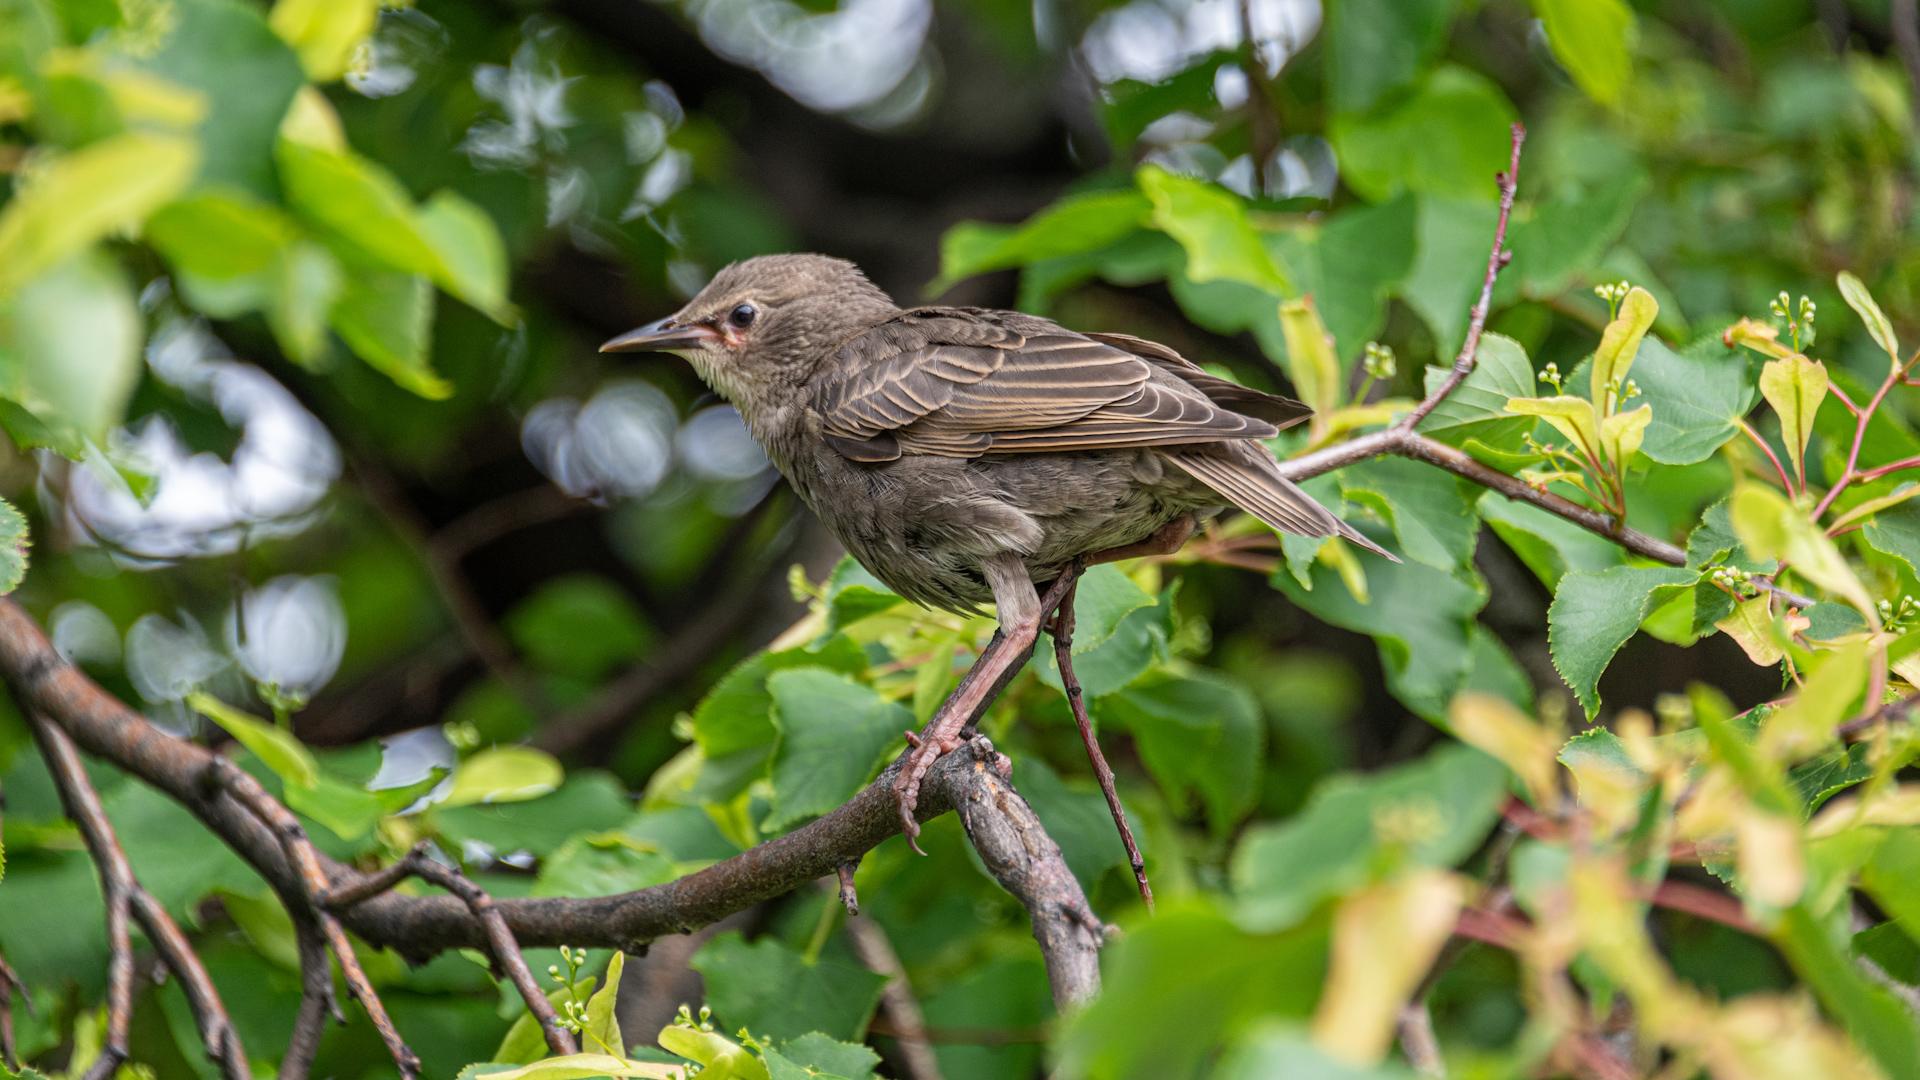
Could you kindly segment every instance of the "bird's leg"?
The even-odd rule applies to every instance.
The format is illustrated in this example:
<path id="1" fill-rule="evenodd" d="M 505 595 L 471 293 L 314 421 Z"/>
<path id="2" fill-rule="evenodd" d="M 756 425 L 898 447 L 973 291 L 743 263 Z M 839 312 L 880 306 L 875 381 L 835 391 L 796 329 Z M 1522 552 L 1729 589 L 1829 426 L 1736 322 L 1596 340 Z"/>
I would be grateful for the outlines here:
<path id="1" fill-rule="evenodd" d="M 1071 656 L 1076 586 L 1069 583 L 1053 617 L 1051 628 L 1056 658 L 1064 689 L 1082 741 L 1128 856 L 1140 896 L 1149 913 L 1153 912 L 1154 902 L 1143 860 L 1116 792 L 1113 773 L 1102 752 L 1092 728 L 1082 688 L 1073 669 Z M 1076 582 L 1080 569 L 1077 563 L 1062 576 Z M 1192 518 L 1183 518 L 1187 526 L 1185 533 L 1191 534 Z M 1174 548 L 1186 538 L 1184 534 Z"/>
<path id="2" fill-rule="evenodd" d="M 988 558 L 982 565 L 998 606 L 999 627 L 956 688 L 917 737 L 910 737 L 911 750 L 894 783 L 902 830 L 917 853 L 919 826 L 915 813 L 920 787 L 925 775 L 939 756 L 958 745 L 959 734 L 979 717 L 1029 659 L 1044 620 L 1057 607 L 1079 571 L 1075 566 L 1050 585 L 1045 596 L 1038 595 L 1022 558 L 1007 552 Z"/>
<path id="3" fill-rule="evenodd" d="M 1131 558 L 1174 554 L 1191 538 L 1196 528 L 1196 519 L 1190 514 L 1183 514 L 1164 525 L 1144 539 L 1136 542 L 1107 549 L 1085 556 L 1082 561 L 1086 565 L 1118 561 Z"/>

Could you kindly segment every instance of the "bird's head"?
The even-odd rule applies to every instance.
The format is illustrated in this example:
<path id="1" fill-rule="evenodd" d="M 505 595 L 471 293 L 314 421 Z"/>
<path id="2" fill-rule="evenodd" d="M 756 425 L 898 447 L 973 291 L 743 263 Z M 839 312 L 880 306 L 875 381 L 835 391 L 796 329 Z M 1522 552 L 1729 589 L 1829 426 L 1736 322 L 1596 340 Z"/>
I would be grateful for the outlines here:
<path id="1" fill-rule="evenodd" d="M 816 366 L 845 340 L 899 310 L 852 262 L 817 254 L 787 254 L 754 257 L 725 267 L 675 314 L 612 339 L 600 346 L 600 352 L 671 352 L 688 360 L 707 383 L 746 412 L 803 382 Z"/>

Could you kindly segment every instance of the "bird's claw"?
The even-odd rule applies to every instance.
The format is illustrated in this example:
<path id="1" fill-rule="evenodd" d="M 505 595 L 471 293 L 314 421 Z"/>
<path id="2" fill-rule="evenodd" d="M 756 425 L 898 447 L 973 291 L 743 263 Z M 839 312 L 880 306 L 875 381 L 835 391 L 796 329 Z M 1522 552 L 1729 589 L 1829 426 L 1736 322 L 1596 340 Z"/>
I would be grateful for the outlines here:
<path id="1" fill-rule="evenodd" d="M 936 760 L 941 756 L 958 748 L 962 743 L 956 736 L 939 729 L 940 724 L 930 724 L 925 737 L 908 730 L 906 737 L 910 750 L 906 763 L 893 784 L 902 831 L 915 854 L 926 855 L 916 840 L 921 831 L 916 812 L 921 782 Z"/>

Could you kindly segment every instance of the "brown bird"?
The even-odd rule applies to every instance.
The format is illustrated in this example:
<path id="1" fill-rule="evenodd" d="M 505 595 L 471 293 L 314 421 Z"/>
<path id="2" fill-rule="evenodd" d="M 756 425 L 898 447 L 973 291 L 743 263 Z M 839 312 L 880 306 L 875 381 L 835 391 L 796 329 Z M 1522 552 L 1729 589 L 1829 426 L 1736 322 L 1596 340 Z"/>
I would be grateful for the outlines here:
<path id="1" fill-rule="evenodd" d="M 813 253 L 757 257 L 728 266 L 676 314 L 606 342 L 601 352 L 664 351 L 682 355 L 714 390 L 735 405 L 750 431 L 795 490 L 860 563 L 898 594 L 927 606 L 968 614 L 990 599 L 997 605 L 1001 667 L 1030 650 L 1042 628 L 1043 606 L 1036 584 L 1068 581 L 1087 563 L 1178 549 L 1199 519 L 1234 504 L 1281 531 L 1315 537 L 1340 536 L 1392 558 L 1283 477 L 1263 440 L 1308 416 L 1306 406 L 1210 374 L 1165 346 L 1125 334 L 1073 332 L 1043 318 L 1011 311 L 939 306 L 902 309 L 850 262 Z M 918 832 L 912 811 L 920 776 L 991 694 L 986 654 L 927 730 L 898 785 L 908 836 Z"/>

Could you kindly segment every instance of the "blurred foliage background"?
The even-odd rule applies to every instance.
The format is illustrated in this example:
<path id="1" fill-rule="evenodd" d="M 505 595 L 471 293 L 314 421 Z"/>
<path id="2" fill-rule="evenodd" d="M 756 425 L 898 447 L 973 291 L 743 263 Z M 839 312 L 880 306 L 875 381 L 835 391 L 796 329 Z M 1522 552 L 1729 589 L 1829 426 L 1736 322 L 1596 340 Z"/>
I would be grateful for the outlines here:
<path id="1" fill-rule="evenodd" d="M 893 943 L 947 1077 L 1402 1075 L 1375 1013 L 1418 992 L 1447 1065 L 1459 1075 L 1843 1075 L 1826 1067 L 1917 1076 L 1912 809 L 1821 831 L 1806 818 L 1850 784 L 1896 799 L 1906 744 L 1773 746 L 1742 757 L 1762 705 L 1833 662 L 1831 723 L 1877 706 L 1901 660 L 1920 526 L 1896 499 L 1834 526 L 1861 597 L 1831 575 L 1797 583 L 1828 598 L 1797 628 L 1764 602 L 1743 636 L 1714 630 L 1751 597 L 1759 525 L 1709 512 L 1737 486 L 1776 482 L 1757 446 L 1770 440 L 1825 488 L 1850 475 L 1855 416 L 1818 394 L 1804 417 L 1755 408 L 1761 368 L 1720 345 L 1720 333 L 1788 291 L 1767 356 L 1819 355 L 1822 381 L 1864 404 L 1888 360 L 1834 283 L 1850 270 L 1910 339 L 1920 294 L 1912 221 L 1919 37 L 1910 0 L 447 0 L 0 0 L 0 423 L 12 437 L 0 489 L 27 517 L 32 563 L 16 596 L 93 677 L 176 733 L 225 742 L 303 815 L 330 854 L 377 863 L 429 838 L 497 895 L 598 895 L 665 881 L 836 807 L 929 715 L 990 626 L 902 606 L 840 555 L 721 403 L 675 362 L 597 356 L 598 341 L 669 312 L 729 260 L 794 249 L 851 257 L 899 299 L 1008 306 L 1163 341 L 1249 385 L 1298 393 L 1327 418 L 1279 445 L 1290 453 L 1383 423 L 1459 345 L 1485 262 L 1511 121 L 1532 132 L 1482 373 L 1447 429 L 1497 468 L 1539 467 L 1553 428 L 1501 412 L 1550 365 L 1573 386 L 1632 281 L 1658 309 L 1634 374 L 1652 426 L 1614 458 L 1630 522 L 1696 556 L 1688 567 L 1651 570 L 1603 539 L 1409 460 L 1354 465 L 1309 486 L 1409 559 L 1394 567 L 1226 526 L 1177 559 L 1099 571 L 1084 586 L 1081 670 L 1164 906 L 1145 919 L 1044 658 L 987 723 L 1102 915 L 1125 926 L 1096 1007 L 1057 1018 L 1023 911 L 980 870 L 952 817 L 929 827 L 924 861 L 890 840 L 859 871 L 864 912 Z M 618 1002 L 628 1053 L 644 1057 L 682 1003 L 785 1047 L 817 1032 L 815 1075 L 902 1074 L 880 987 L 824 889 L 801 893 L 627 958 Z M 98 1044 L 106 948 L 95 876 L 18 715 L 0 717 L 5 852 L 0 943 L 36 1008 L 14 1008 L 22 1055 L 55 1076 Z M 300 989 L 285 915 L 256 876 L 166 798 L 101 766 L 95 778 L 147 887 L 184 918 L 264 1070 L 286 1043 Z M 478 958 L 449 953 L 415 969 L 377 953 L 381 991 L 433 1077 L 541 1053 Z M 212 1076 L 177 985 L 141 992 L 132 1075 Z M 1489 902 L 1505 918 L 1581 927 L 1579 940 L 1440 947 L 1458 909 Z M 325 1042 L 317 1076 L 391 1074 L 362 1015 Z M 1876 413 L 1862 466 L 1920 456 L 1903 387 Z M 1607 874 L 1625 852 L 1634 880 L 1716 890 L 1738 917 L 1655 903 Z M 1744 760 L 1716 819 L 1676 823 L 1677 805 Z M 1334 348 L 1305 348 L 1279 302 L 1305 295 Z M 1626 733 L 1567 750 L 1577 806 L 1553 753 L 1590 719 Z M 1903 490 L 1893 472 L 1856 483 L 1829 518 Z"/>

